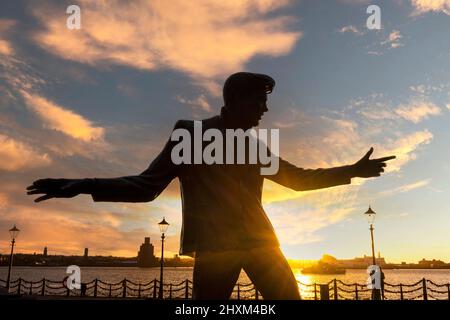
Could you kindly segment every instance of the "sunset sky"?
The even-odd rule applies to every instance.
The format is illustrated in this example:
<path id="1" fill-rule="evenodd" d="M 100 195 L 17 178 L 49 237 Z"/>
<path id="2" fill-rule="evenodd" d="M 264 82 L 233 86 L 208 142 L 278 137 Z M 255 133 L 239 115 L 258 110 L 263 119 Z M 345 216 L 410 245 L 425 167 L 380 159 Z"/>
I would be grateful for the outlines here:
<path id="1" fill-rule="evenodd" d="M 59 199 L 35 204 L 32 197 L 26 196 L 25 187 L 38 178 L 116 177 L 141 173 L 161 149 L 178 119 L 203 119 L 217 114 L 222 106 L 221 88 L 227 76 L 239 70 L 270 74 L 277 82 L 268 102 L 269 111 L 259 127 L 280 129 L 280 154 L 301 168 L 322 168 L 354 163 L 374 146 L 374 157 L 396 155 L 397 159 L 390 162 L 386 173 L 380 178 L 364 180 L 353 179 L 352 185 L 309 192 L 295 192 L 266 180 L 263 198 L 266 211 L 272 222 L 287 257 L 295 259 L 316 259 L 326 252 L 341 259 L 370 254 L 370 234 L 363 214 L 370 204 L 377 213 L 375 224 L 376 249 L 390 262 L 410 261 L 434 258 L 450 262 L 450 63 L 450 0 L 406 0 L 386 1 L 340 0 L 144 1 L 9 1 L 0 2 L 0 253 L 9 252 L 9 229 L 15 223 L 21 231 L 15 252 L 41 252 L 46 245 L 50 254 L 82 254 L 84 247 L 89 247 L 91 255 L 135 256 L 145 236 L 150 236 L 158 255 L 160 247 L 158 223 L 164 216 L 170 224 L 166 245 L 170 255 L 178 252 L 181 224 L 181 204 L 178 180 L 174 182 L 152 203 L 95 203 L 86 195 L 71 199 Z M 77 3 L 81 8 L 81 30 L 66 29 L 66 7 Z M 381 30 L 369 30 L 366 26 L 368 4 L 378 4 L 381 9 Z"/>

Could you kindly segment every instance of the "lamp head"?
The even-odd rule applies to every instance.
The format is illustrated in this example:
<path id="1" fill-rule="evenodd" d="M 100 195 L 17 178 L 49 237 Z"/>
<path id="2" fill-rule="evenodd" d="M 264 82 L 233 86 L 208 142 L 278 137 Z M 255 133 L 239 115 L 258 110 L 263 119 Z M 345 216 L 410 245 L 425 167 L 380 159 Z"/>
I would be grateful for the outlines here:
<path id="1" fill-rule="evenodd" d="M 167 231 L 169 224 L 168 222 L 167 224 L 167 222 L 163 216 L 163 220 L 162 221 L 158 223 L 160 230 L 161 233 L 165 233 Z"/>
<path id="2" fill-rule="evenodd" d="M 374 222 L 376 214 L 371 208 L 369 204 L 369 209 L 364 213 L 368 221 L 369 225 L 372 225 Z"/>
<path id="3" fill-rule="evenodd" d="M 20 231 L 16 226 L 15 224 L 9 231 L 11 238 L 11 240 L 15 240 L 18 235 Z"/>

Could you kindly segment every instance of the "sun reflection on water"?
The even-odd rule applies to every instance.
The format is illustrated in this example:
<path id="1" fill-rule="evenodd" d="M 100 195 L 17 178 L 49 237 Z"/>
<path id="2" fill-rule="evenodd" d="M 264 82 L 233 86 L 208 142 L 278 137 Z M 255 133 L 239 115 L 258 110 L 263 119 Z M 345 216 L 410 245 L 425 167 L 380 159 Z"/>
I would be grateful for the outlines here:
<path id="1" fill-rule="evenodd" d="M 301 273 L 301 269 L 294 269 L 293 272 L 296 280 L 297 280 L 300 292 L 302 298 L 313 297 L 314 297 L 314 288 L 313 286 L 314 282 L 312 277 Z"/>

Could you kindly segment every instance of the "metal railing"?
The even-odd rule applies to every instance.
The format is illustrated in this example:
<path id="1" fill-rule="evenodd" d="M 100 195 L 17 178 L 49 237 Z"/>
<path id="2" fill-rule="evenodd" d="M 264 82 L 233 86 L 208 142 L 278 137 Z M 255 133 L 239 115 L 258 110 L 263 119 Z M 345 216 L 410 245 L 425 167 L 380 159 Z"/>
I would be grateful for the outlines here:
<path id="1" fill-rule="evenodd" d="M 89 282 L 82 283 L 80 289 L 68 289 L 63 280 L 55 281 L 44 278 L 38 281 L 29 281 L 19 278 L 10 282 L 10 294 L 26 295 L 80 297 L 129 298 L 145 298 L 158 299 L 160 282 L 156 279 L 145 283 L 137 283 L 125 278 L 121 281 L 114 283 L 108 283 L 96 278 Z M 319 300 L 368 300 L 372 298 L 372 289 L 367 288 L 366 284 L 354 283 L 346 283 L 336 278 L 327 283 L 321 284 L 305 284 L 297 280 L 302 299 Z M 439 284 L 424 278 L 415 283 L 409 284 L 392 284 L 384 281 L 381 292 L 382 299 L 387 300 L 450 300 L 450 283 Z M 187 279 L 178 283 L 163 283 L 163 299 L 192 299 L 192 281 Z M 243 284 L 237 283 L 230 298 L 239 300 L 246 299 L 262 299 L 261 294 L 252 283 Z M 6 287 L 6 281 L 0 278 L 0 286 Z"/>

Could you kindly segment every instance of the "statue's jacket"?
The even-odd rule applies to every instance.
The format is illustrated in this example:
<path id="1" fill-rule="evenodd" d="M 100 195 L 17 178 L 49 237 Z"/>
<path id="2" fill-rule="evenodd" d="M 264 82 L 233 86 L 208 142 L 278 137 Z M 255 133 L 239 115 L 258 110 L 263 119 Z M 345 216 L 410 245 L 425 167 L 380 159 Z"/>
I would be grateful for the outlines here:
<path id="1" fill-rule="evenodd" d="M 146 202 L 154 200 L 168 185 L 175 178 L 179 178 L 182 200 L 182 218 L 180 254 L 194 256 L 196 251 L 213 251 L 236 250 L 266 246 L 280 246 L 273 227 L 263 208 L 261 200 L 264 179 L 268 179 L 297 191 L 313 190 L 351 183 L 351 166 L 346 166 L 323 169 L 306 169 L 300 168 L 279 157 L 279 171 L 273 175 L 260 175 L 261 164 L 191 164 L 174 164 L 171 157 L 172 149 L 178 142 L 169 140 L 163 149 L 144 172 L 138 175 L 113 178 L 95 178 L 92 193 L 93 201 L 126 202 Z M 202 130 L 215 128 L 225 132 L 221 115 L 202 120 Z M 173 129 L 185 129 L 193 134 L 195 121 L 179 120 Z"/>

